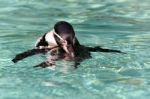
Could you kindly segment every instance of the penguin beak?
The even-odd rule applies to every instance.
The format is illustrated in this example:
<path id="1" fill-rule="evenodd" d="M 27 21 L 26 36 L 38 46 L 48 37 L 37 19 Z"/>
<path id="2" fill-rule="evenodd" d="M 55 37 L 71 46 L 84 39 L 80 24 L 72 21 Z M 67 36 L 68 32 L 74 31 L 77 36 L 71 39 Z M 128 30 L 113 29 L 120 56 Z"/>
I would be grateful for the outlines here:
<path id="1" fill-rule="evenodd" d="M 74 58 L 75 57 L 74 52 L 73 46 L 69 45 L 64 45 L 63 48 L 66 53 L 70 56 L 72 57 L 70 58 Z"/>
<path id="2" fill-rule="evenodd" d="M 70 53 L 67 47 L 68 46 L 63 46 L 64 51 L 69 54 Z"/>

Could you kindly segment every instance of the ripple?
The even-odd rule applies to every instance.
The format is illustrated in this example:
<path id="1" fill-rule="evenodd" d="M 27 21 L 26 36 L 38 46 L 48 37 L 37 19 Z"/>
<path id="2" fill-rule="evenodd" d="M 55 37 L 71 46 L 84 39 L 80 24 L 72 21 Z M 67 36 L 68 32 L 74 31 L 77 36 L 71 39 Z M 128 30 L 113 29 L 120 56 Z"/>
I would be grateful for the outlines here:
<path id="1" fill-rule="evenodd" d="M 148 54 L 150 49 L 149 47 L 150 37 L 149 33 L 150 31 L 150 20 L 149 22 L 150 11 L 149 0 L 84 0 L 80 1 L 74 0 L 61 0 L 58 2 L 54 0 L 42 0 L 44 1 L 36 0 L 0 0 L 0 49 L 0 94 L 1 94 L 0 98 L 10 98 L 27 99 L 25 98 L 38 99 L 75 99 L 79 98 L 88 99 L 108 99 L 112 98 L 117 99 L 133 99 L 140 98 L 149 99 L 149 89 L 150 83 L 149 78 L 150 64 L 149 59 L 150 55 Z M 120 50 L 128 54 L 105 53 L 101 52 L 95 52 L 91 53 L 92 57 L 93 58 L 82 61 L 78 68 L 74 69 L 72 66 L 72 62 L 56 61 L 56 67 L 52 68 L 33 68 L 33 66 L 47 59 L 45 55 L 36 55 L 23 60 L 15 64 L 10 61 L 16 54 L 34 47 L 34 43 L 37 38 L 53 28 L 53 24 L 61 20 L 65 20 L 72 23 L 80 43 L 89 46 L 101 46 L 102 48 L 106 48 Z"/>

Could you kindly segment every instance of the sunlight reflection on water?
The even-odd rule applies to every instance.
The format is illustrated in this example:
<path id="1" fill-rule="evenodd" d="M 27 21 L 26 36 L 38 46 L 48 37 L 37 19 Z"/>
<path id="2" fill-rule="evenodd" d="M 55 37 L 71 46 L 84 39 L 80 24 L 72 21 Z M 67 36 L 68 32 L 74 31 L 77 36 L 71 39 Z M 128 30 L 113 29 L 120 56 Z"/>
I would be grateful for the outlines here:
<path id="1" fill-rule="evenodd" d="M 133 99 L 137 98 L 144 99 L 149 99 L 150 97 L 149 92 L 150 82 L 149 77 L 150 73 L 150 53 L 149 55 L 150 47 L 149 45 L 150 41 L 150 9 L 150 0 L 81 0 L 60 0 L 59 2 L 55 0 L 42 0 L 44 1 L 36 0 L 0 0 L 0 65 L 0 99 L 6 99 L 10 98 L 17 99 L 24 99 L 28 98 L 35 99 L 78 99 L 108 99 L 112 98 L 117 99 Z M 46 55 L 37 55 L 23 60 L 14 65 L 11 60 L 16 54 L 32 48 L 37 38 L 52 29 L 54 24 L 61 20 L 66 20 L 72 24 L 76 32 L 77 37 L 82 44 L 89 46 L 100 46 L 104 48 L 118 49 L 127 53 L 126 55 L 111 53 L 92 53 L 92 58 L 83 61 L 77 69 L 74 69 L 71 62 L 57 61 L 55 67 L 42 69 L 40 68 L 33 68 L 33 66 L 46 59 Z"/>

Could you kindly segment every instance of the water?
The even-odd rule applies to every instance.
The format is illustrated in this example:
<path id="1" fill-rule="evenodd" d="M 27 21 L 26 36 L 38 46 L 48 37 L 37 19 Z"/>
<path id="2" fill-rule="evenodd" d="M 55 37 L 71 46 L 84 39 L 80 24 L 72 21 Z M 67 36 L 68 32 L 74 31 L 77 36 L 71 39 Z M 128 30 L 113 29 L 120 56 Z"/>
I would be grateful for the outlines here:
<path id="1" fill-rule="evenodd" d="M 149 55 L 150 47 L 150 9 L 150 0 L 77 0 L 41 0 L 0 0 L 0 99 L 71 99 L 140 99 L 150 99 L 150 53 Z M 27 50 L 33 48 L 37 38 L 53 28 L 53 25 L 59 20 L 65 20 L 71 23 L 75 30 L 80 43 L 89 46 L 96 46 L 98 45 L 104 48 L 108 48 L 120 50 L 129 53 L 125 55 L 109 53 L 96 52 L 92 53 L 92 58 L 83 61 L 77 70 L 72 67 L 71 62 L 60 61 L 56 62 L 56 66 L 52 68 L 33 68 L 33 66 L 45 60 L 46 56 L 42 55 L 38 55 L 24 59 L 16 64 L 12 63 L 11 60 L 16 54 Z"/>

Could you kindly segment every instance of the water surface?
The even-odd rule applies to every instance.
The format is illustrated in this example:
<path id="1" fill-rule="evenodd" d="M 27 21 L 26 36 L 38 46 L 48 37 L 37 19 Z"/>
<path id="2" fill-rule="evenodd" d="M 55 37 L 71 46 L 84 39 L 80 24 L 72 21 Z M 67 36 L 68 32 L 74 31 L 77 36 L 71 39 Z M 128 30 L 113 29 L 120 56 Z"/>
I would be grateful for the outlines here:
<path id="1" fill-rule="evenodd" d="M 150 99 L 150 53 L 149 55 L 150 47 L 150 9 L 150 0 L 58 0 L 60 1 L 52 0 L 0 0 L 0 99 L 76 99 L 145 99 Z M 61 19 L 70 22 L 73 26 L 76 32 L 76 34 L 81 44 L 89 46 L 100 46 L 104 48 L 108 48 L 120 50 L 129 53 L 125 55 L 114 53 L 92 52 L 92 58 L 83 61 L 77 69 L 74 69 L 71 62 L 61 61 L 56 62 L 56 66 L 52 68 L 33 68 L 33 66 L 45 60 L 47 56 L 43 55 L 37 55 L 23 60 L 15 64 L 11 62 L 11 59 L 18 53 L 25 51 L 34 47 L 34 44 L 37 38 L 52 29 L 54 24 Z"/>

